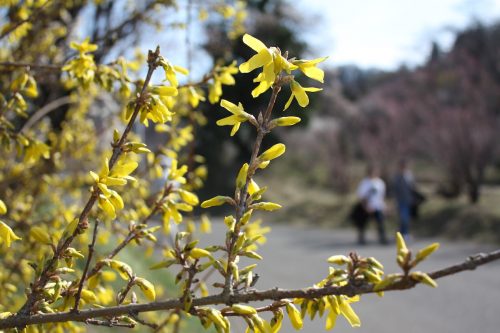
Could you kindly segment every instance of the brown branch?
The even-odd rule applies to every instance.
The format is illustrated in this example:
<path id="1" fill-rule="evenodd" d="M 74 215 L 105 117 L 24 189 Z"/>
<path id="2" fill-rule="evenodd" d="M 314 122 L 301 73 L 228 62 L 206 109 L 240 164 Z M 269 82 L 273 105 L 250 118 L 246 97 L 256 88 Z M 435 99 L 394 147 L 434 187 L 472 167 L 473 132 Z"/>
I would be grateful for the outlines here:
<path id="1" fill-rule="evenodd" d="M 33 63 L 19 62 L 15 62 L 3 61 L 5 62 L 0 62 L 0 66 L 3 67 L 15 67 L 20 68 L 35 69 L 46 70 L 57 71 L 61 71 L 63 66 L 61 63 L 61 65 L 55 64 L 39 64 Z"/>
<path id="2" fill-rule="evenodd" d="M 27 325 L 49 323 L 76 321 L 84 322 L 89 319 L 100 317 L 114 317 L 127 314 L 176 309 L 183 309 L 183 302 L 177 298 L 163 301 L 140 304 L 133 304 L 84 310 L 77 312 L 70 312 L 28 315 L 20 314 L 12 316 L 0 321 L 0 329 L 23 327 Z M 372 293 L 374 285 L 365 281 L 358 281 L 358 284 L 348 284 L 344 286 L 328 286 L 321 288 L 311 288 L 292 290 L 285 290 L 277 288 L 261 291 L 251 291 L 233 295 L 221 294 L 194 299 L 192 306 L 204 306 L 222 304 L 234 304 L 258 301 L 291 299 L 295 298 L 314 299 L 330 295 L 344 295 L 351 296 Z M 429 273 L 430 277 L 437 279 L 468 270 L 473 270 L 480 266 L 500 259 L 500 249 L 492 252 L 469 257 L 466 261 Z M 394 283 L 381 291 L 405 290 L 415 287 L 419 282 L 408 278 Z"/>
<path id="3" fill-rule="evenodd" d="M 55 110 L 64 105 L 70 104 L 74 103 L 70 96 L 65 96 L 54 100 L 44 106 L 35 112 L 27 121 L 22 127 L 19 131 L 19 133 L 26 132 L 30 128 L 37 122 L 49 113 Z"/>
<path id="4" fill-rule="evenodd" d="M 263 139 L 268 132 L 268 123 L 278 95 L 281 89 L 281 78 L 278 75 L 272 89 L 272 93 L 263 117 L 261 113 L 259 116 L 257 131 L 257 135 L 252 150 L 246 181 L 242 189 L 240 190 L 238 199 L 235 195 L 235 201 L 237 202 L 236 211 L 236 224 L 229 245 L 227 249 L 228 257 L 227 269 L 225 278 L 224 293 L 232 293 L 231 278 L 232 280 L 232 272 L 229 268 L 231 263 L 234 262 L 237 255 L 234 250 L 234 247 L 238 239 L 240 228 L 240 220 L 245 213 L 248 207 L 248 203 L 247 199 L 249 194 L 248 189 L 250 182 L 258 166 L 257 163 L 257 159 Z"/>
<path id="5" fill-rule="evenodd" d="M 132 323 L 121 323 L 110 320 L 101 320 L 89 319 L 85 321 L 86 324 L 99 326 L 112 327 L 134 328 L 136 326 Z"/>
<path id="6" fill-rule="evenodd" d="M 43 292 L 43 288 L 49 280 L 58 260 L 59 260 L 64 252 L 71 244 L 76 237 L 81 233 L 85 231 L 88 226 L 88 217 L 90 212 L 98 198 L 100 191 L 96 186 L 82 211 L 79 217 L 78 225 L 75 229 L 72 234 L 60 242 L 52 258 L 48 260 L 39 276 L 32 285 L 32 292 L 28 295 L 28 299 L 19 312 L 18 314 L 27 315 L 31 312 L 33 307 Z M 157 61 L 159 54 L 159 47 L 157 47 L 155 52 L 149 50 L 148 59 L 148 72 L 140 93 L 136 101 L 134 111 L 119 141 L 113 145 L 113 152 L 108 164 L 109 170 L 112 170 L 119 157 L 123 152 L 122 148 L 129 134 L 142 106 L 145 102 L 146 90 L 153 73 L 158 66 Z"/>
<path id="7" fill-rule="evenodd" d="M 88 255 L 82 275 L 79 284 L 78 290 L 76 295 L 75 296 L 75 301 L 73 311 L 78 311 L 82 289 L 87 276 L 87 274 L 92 257 L 94 252 L 94 248 L 97 236 L 99 221 L 100 220 L 96 219 L 94 228 L 93 237 L 91 242 L 88 246 Z"/>

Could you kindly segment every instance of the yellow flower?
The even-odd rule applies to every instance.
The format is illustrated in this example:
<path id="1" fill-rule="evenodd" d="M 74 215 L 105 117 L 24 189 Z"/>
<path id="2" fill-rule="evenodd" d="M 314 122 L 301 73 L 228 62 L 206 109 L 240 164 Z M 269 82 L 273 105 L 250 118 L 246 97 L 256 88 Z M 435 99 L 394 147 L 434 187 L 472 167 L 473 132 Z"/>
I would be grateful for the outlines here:
<path id="1" fill-rule="evenodd" d="M 80 44 L 73 42 L 69 46 L 79 52 L 79 56 L 74 59 L 70 60 L 62 69 L 63 71 L 67 71 L 73 76 L 82 81 L 86 87 L 94 78 L 97 67 L 95 63 L 92 55 L 87 54 L 87 52 L 92 52 L 97 50 L 97 45 L 89 43 L 88 37 L 85 41 Z"/>
<path id="2" fill-rule="evenodd" d="M 184 176 L 188 170 L 187 165 L 182 165 L 179 169 L 178 166 L 178 162 L 176 159 L 172 159 L 169 171 L 168 179 L 172 181 L 177 182 L 180 184 L 184 184 L 186 183 L 186 179 Z"/>
<path id="3" fill-rule="evenodd" d="M 141 290 L 148 300 L 153 301 L 155 300 L 156 296 L 156 294 L 154 286 L 151 282 L 143 278 L 137 277 L 136 277 L 134 281 L 135 284 L 140 287 Z"/>
<path id="4" fill-rule="evenodd" d="M 302 87 L 299 83 L 294 80 L 292 80 L 291 85 L 291 91 L 292 91 L 291 95 L 289 99 L 286 103 L 284 109 L 285 111 L 290 106 L 294 98 L 297 100 L 298 104 L 302 107 L 306 107 L 309 103 L 309 98 L 306 92 L 317 92 L 322 90 L 321 88 L 311 87 Z"/>
<path id="5" fill-rule="evenodd" d="M 211 223 L 209 219 L 206 215 L 202 215 L 201 218 L 200 231 L 204 233 L 211 233 L 212 229 L 211 227 Z"/>
<path id="6" fill-rule="evenodd" d="M 292 325 L 296 330 L 298 330 L 302 329 L 303 323 L 300 311 L 292 304 L 287 302 L 286 306 L 286 310 Z"/>
<path id="7" fill-rule="evenodd" d="M 323 83 L 324 81 L 324 71 L 316 67 L 316 65 L 326 60 L 329 57 L 321 57 L 323 58 L 318 58 L 310 60 L 296 60 L 292 61 L 293 64 L 297 66 L 300 71 L 310 78 L 320 82 Z"/>
<path id="8" fill-rule="evenodd" d="M 357 327 L 361 326 L 361 323 L 359 318 L 352 308 L 349 303 L 357 300 L 357 298 L 346 299 L 345 300 L 343 295 L 338 298 L 339 302 L 339 306 L 341 314 L 345 317 L 352 327 Z"/>
<path id="9" fill-rule="evenodd" d="M 280 156 L 285 152 L 286 148 L 285 144 L 279 143 L 272 146 L 272 147 L 268 149 L 259 156 L 259 161 L 269 161 L 274 159 Z"/>
<path id="10" fill-rule="evenodd" d="M 272 53 L 265 44 L 256 38 L 246 33 L 243 37 L 243 42 L 258 53 L 252 57 L 247 61 L 239 65 L 239 70 L 243 73 L 248 73 L 252 71 L 257 68 L 262 67 L 268 64 L 272 63 L 273 59 Z"/>
<path id="11" fill-rule="evenodd" d="M 208 251 L 204 249 L 198 248 L 194 248 L 190 251 L 189 256 L 195 259 L 199 259 L 203 257 L 211 257 L 211 253 Z"/>
<path id="12" fill-rule="evenodd" d="M 219 120 L 216 122 L 218 126 L 224 126 L 229 125 L 233 126 L 232 130 L 230 135 L 233 136 L 238 130 L 241 124 L 242 123 L 248 120 L 255 122 L 255 118 L 251 115 L 245 112 L 241 103 L 236 105 L 224 99 L 222 99 L 220 105 L 233 114 L 233 115 L 227 117 Z"/>
<path id="13" fill-rule="evenodd" d="M 7 207 L 4 202 L 0 199 L 0 215 L 3 215 L 7 213 Z"/>
<path id="14" fill-rule="evenodd" d="M 343 255 L 336 255 L 329 257 L 327 261 L 330 263 L 339 265 L 343 265 L 348 263 L 351 261 L 347 256 Z"/>
<path id="15" fill-rule="evenodd" d="M 10 247 L 12 241 L 18 240 L 22 239 L 16 235 L 8 225 L 7 225 L 2 221 L 0 221 L 0 241 L 5 243 L 7 247 Z"/>
<path id="16" fill-rule="evenodd" d="M 217 196 L 210 199 L 203 202 L 202 201 L 201 207 L 204 208 L 208 208 L 210 207 L 223 205 L 225 203 L 234 201 L 233 200 L 233 199 L 229 197 L 225 196 Z"/>
<path id="17" fill-rule="evenodd" d="M 165 72 L 165 74 L 166 80 L 170 82 L 170 83 L 173 87 L 177 87 L 178 86 L 178 82 L 177 78 L 176 73 L 180 73 L 181 74 L 186 75 L 190 72 L 188 70 L 182 67 L 175 65 L 171 64 L 168 60 L 164 59 L 160 59 L 160 63 L 163 68 Z"/>
<path id="18" fill-rule="evenodd" d="M 243 42 L 258 53 L 252 57 L 246 62 L 242 63 L 239 68 L 242 73 L 248 73 L 259 67 L 263 67 L 263 71 L 254 79 L 254 82 L 258 82 L 259 84 L 252 92 L 252 96 L 255 98 L 269 89 L 274 83 L 277 74 L 284 70 L 289 73 L 293 70 L 298 68 L 297 66 L 291 63 L 281 55 L 281 53 L 279 49 L 275 47 L 268 48 L 265 44 L 256 38 L 246 33 L 243 37 Z"/>
<path id="19" fill-rule="evenodd" d="M 435 251 L 439 248 L 440 244 L 438 243 L 433 243 L 422 249 L 417 252 L 415 260 L 415 264 L 424 260 L 429 256 Z"/>
<path id="20" fill-rule="evenodd" d="M 189 86 L 187 92 L 188 96 L 188 100 L 192 107 L 194 108 L 198 107 L 200 101 L 204 101 L 206 100 L 205 98 L 195 87 L 191 86 Z"/>
<path id="21" fill-rule="evenodd" d="M 246 182 L 249 165 L 246 162 L 241 168 L 238 174 L 236 181 L 236 186 L 238 189 L 242 189 L 244 186 Z"/>
<path id="22" fill-rule="evenodd" d="M 298 117 L 288 116 L 290 117 L 283 117 L 277 118 L 272 120 L 271 125 L 272 126 L 292 126 L 300 122 L 302 120 Z"/>
<path id="23" fill-rule="evenodd" d="M 282 206 L 278 204 L 270 202 L 261 202 L 250 205 L 250 208 L 260 210 L 273 211 L 282 208 Z"/>
<path id="24" fill-rule="evenodd" d="M 87 38 L 80 44 L 79 44 L 75 42 L 71 42 L 70 44 L 70 48 L 71 48 L 78 51 L 80 54 L 80 55 L 97 50 L 98 46 L 89 42 L 89 38 Z"/>
<path id="25" fill-rule="evenodd" d="M 46 144 L 40 141 L 32 141 L 26 149 L 24 160 L 25 163 L 32 163 L 37 162 L 42 156 L 45 160 L 50 158 L 50 147 Z"/>

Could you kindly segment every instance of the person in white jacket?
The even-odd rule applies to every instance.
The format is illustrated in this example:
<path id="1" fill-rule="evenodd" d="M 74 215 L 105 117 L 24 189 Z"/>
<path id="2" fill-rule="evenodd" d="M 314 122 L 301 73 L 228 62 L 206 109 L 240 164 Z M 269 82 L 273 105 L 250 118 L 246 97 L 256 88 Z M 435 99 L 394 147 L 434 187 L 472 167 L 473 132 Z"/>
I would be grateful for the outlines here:
<path id="1" fill-rule="evenodd" d="M 377 228 L 379 237 L 379 242 L 382 244 L 387 244 L 387 240 L 385 235 L 384 218 L 386 186 L 384 182 L 379 176 L 378 170 L 373 166 L 369 166 L 367 169 L 367 175 L 360 183 L 357 190 L 358 199 L 362 202 L 364 208 L 369 215 L 369 216 L 374 218 L 377 224 Z M 366 225 L 358 226 L 358 242 L 361 244 L 365 244 L 365 229 Z"/>

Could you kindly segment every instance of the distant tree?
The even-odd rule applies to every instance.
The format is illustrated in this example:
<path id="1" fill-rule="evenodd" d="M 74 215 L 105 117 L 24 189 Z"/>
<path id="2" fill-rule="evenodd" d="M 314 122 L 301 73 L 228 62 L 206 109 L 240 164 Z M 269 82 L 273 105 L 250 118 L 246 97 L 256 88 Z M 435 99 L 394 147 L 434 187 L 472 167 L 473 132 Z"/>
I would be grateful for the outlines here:
<path id="1" fill-rule="evenodd" d="M 498 66 L 500 59 L 499 26 L 484 27 L 479 25 L 458 33 L 453 49 L 446 53 L 442 53 L 435 44 L 428 61 L 425 65 L 414 70 L 400 70 L 388 76 L 369 93 L 362 101 L 364 132 L 360 142 L 367 156 L 392 164 L 395 158 L 406 155 L 422 156 L 433 159 L 443 171 L 444 178 L 454 192 L 466 191 L 471 203 L 477 202 L 480 197 L 480 187 L 483 182 L 486 168 L 491 165 L 497 152 L 494 148 L 498 137 L 498 118 L 500 107 L 500 74 Z"/>

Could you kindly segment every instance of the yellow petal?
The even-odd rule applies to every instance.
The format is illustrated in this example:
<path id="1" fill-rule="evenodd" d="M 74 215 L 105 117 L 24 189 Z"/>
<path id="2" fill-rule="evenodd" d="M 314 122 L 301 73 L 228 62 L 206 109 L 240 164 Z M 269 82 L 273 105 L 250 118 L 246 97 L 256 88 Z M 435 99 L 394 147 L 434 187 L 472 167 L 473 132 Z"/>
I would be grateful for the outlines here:
<path id="1" fill-rule="evenodd" d="M 220 103 L 221 106 L 227 110 L 235 115 L 237 115 L 241 114 L 244 110 L 242 104 L 240 103 L 237 105 L 227 100 L 223 99 L 222 99 Z"/>
<path id="2" fill-rule="evenodd" d="M 101 195 L 98 200 L 98 206 L 105 212 L 107 216 L 113 219 L 116 218 L 115 208 L 114 207 L 109 200 Z"/>
<path id="3" fill-rule="evenodd" d="M 50 236 L 46 230 L 42 228 L 37 226 L 33 226 L 30 230 L 30 236 L 34 238 L 37 241 L 43 244 L 49 245 L 53 243 Z"/>
<path id="4" fill-rule="evenodd" d="M 340 307 L 341 314 L 345 317 L 352 327 L 358 327 L 362 324 L 361 323 L 359 318 L 353 310 L 349 303 L 345 301 L 341 301 L 339 305 Z"/>
<path id="5" fill-rule="evenodd" d="M 338 316 L 336 312 L 335 314 L 335 311 L 331 310 L 328 315 L 326 320 L 325 329 L 327 330 L 331 330 L 335 327 L 337 316 Z"/>
<path id="6" fill-rule="evenodd" d="M 419 262 L 425 259 L 429 256 L 435 251 L 439 248 L 440 244 L 438 243 L 434 243 L 418 251 L 416 255 L 416 262 Z"/>
<path id="7" fill-rule="evenodd" d="M 336 255 L 329 257 L 327 261 L 330 263 L 334 264 L 341 265 L 348 263 L 351 261 L 347 256 L 343 255 Z"/>
<path id="8" fill-rule="evenodd" d="M 0 202 L 0 215 L 3 215 L 7 213 L 7 206 L 5 204 L 1 199 Z"/>
<path id="9" fill-rule="evenodd" d="M 234 136 L 236 134 L 240 127 L 241 123 L 239 122 L 237 123 L 233 126 L 233 127 L 231 131 L 230 136 Z"/>
<path id="10" fill-rule="evenodd" d="M 189 70 L 183 67 L 176 65 L 173 66 L 173 67 L 175 71 L 184 75 L 188 75 L 189 74 Z"/>
<path id="11" fill-rule="evenodd" d="M 250 195 L 252 195 L 256 192 L 260 190 L 260 188 L 258 184 L 252 179 L 251 179 L 248 187 L 248 191 Z"/>
<path id="12" fill-rule="evenodd" d="M 261 67 L 271 62 L 273 58 L 271 54 L 268 49 L 264 49 L 260 51 L 246 62 L 242 63 L 239 67 L 240 72 L 244 73 L 248 73 L 259 67 Z"/>
<path id="13" fill-rule="evenodd" d="M 102 183 L 106 184 L 108 186 L 121 186 L 126 184 L 127 182 L 126 180 L 122 178 L 110 177 L 106 177 L 102 179 Z"/>
<path id="14" fill-rule="evenodd" d="M 272 123 L 276 125 L 277 126 L 292 126 L 300 122 L 301 120 L 301 118 L 297 117 L 289 116 L 291 117 L 281 117 L 273 120 Z"/>
<path id="15" fill-rule="evenodd" d="M 401 252 L 405 252 L 408 250 L 404 239 L 401 233 L 399 232 L 397 232 L 396 237 L 397 250 L 398 254 L 403 253 Z"/>
<path id="16" fill-rule="evenodd" d="M 245 163 L 241 168 L 238 174 L 236 181 L 236 186 L 238 189 L 242 189 L 245 185 L 246 184 L 247 174 L 249 166 L 248 163 Z"/>
<path id="17" fill-rule="evenodd" d="M 236 313 L 246 315 L 253 314 L 257 314 L 257 313 L 256 309 L 250 306 L 239 304 L 235 304 L 231 306 L 231 309 Z"/>
<path id="18" fill-rule="evenodd" d="M 230 198 L 226 196 L 217 196 L 205 201 L 201 204 L 201 205 L 202 208 L 206 208 L 210 207 L 223 205 L 224 203 L 228 202 L 228 198 L 230 201 Z"/>
<path id="19" fill-rule="evenodd" d="M 292 102 L 294 98 L 294 94 L 292 93 L 287 101 L 283 110 L 284 111 L 288 109 Z"/>
<path id="20" fill-rule="evenodd" d="M 270 148 L 260 155 L 259 159 L 262 161 L 269 161 L 274 159 L 280 156 L 285 152 L 286 148 L 285 144 L 280 143 L 274 145 Z"/>
<path id="21" fill-rule="evenodd" d="M 302 107 L 306 107 L 309 103 L 309 99 L 304 89 L 298 82 L 294 81 L 292 81 L 291 87 L 293 94 L 297 100 L 298 104 Z"/>
<path id="22" fill-rule="evenodd" d="M 211 225 L 210 221 L 206 215 L 202 215 L 201 219 L 200 230 L 201 232 L 206 233 L 211 233 Z"/>
<path id="23" fill-rule="evenodd" d="M 292 304 L 287 302 L 286 306 L 286 310 L 292 325 L 296 330 L 298 330 L 302 329 L 303 323 L 301 315 L 297 308 Z"/>
<path id="24" fill-rule="evenodd" d="M 194 206 L 198 205 L 199 201 L 198 197 L 193 193 L 182 189 L 179 189 L 179 193 L 182 199 L 183 200 L 188 204 L 192 206 Z"/>
<path id="25" fill-rule="evenodd" d="M 249 34 L 245 34 L 243 37 L 243 42 L 248 46 L 254 50 L 254 51 L 259 52 L 264 49 L 267 49 L 266 45 L 261 41 L 258 39 L 254 37 Z"/>
<path id="26" fill-rule="evenodd" d="M 199 259 L 203 257 L 211 257 L 211 253 L 208 251 L 204 249 L 198 248 L 194 248 L 190 251 L 189 256 L 195 259 Z"/>
<path id="27" fill-rule="evenodd" d="M 219 120 L 215 123 L 219 126 L 225 126 L 229 125 L 233 126 L 240 123 L 240 122 L 247 121 L 245 120 L 247 119 L 240 115 L 232 115 L 225 118 Z"/>
<path id="28" fill-rule="evenodd" d="M 300 67 L 300 69 L 304 74 L 312 79 L 313 79 L 322 83 L 324 82 L 324 71 L 316 67 L 311 66 L 307 66 L 305 67 Z"/>
<path id="29" fill-rule="evenodd" d="M 251 205 L 252 210 L 253 209 L 257 209 L 269 211 L 273 211 L 282 208 L 282 206 L 278 204 L 270 202 L 261 202 Z"/>
<path id="30" fill-rule="evenodd" d="M 0 241 L 1 241 L 5 242 L 6 246 L 10 247 L 12 241 L 18 240 L 22 239 L 16 235 L 9 226 L 2 221 L 0 221 Z"/>
<path id="31" fill-rule="evenodd" d="M 153 301 L 155 300 L 156 296 L 154 285 L 149 281 L 143 278 L 136 277 L 134 281 L 135 281 L 135 284 L 139 286 L 141 290 L 148 300 Z"/>
<path id="32" fill-rule="evenodd" d="M 138 163 L 134 161 L 130 161 L 126 162 L 117 163 L 111 172 L 111 175 L 115 177 L 123 177 L 128 175 L 134 171 L 138 166 Z"/>

